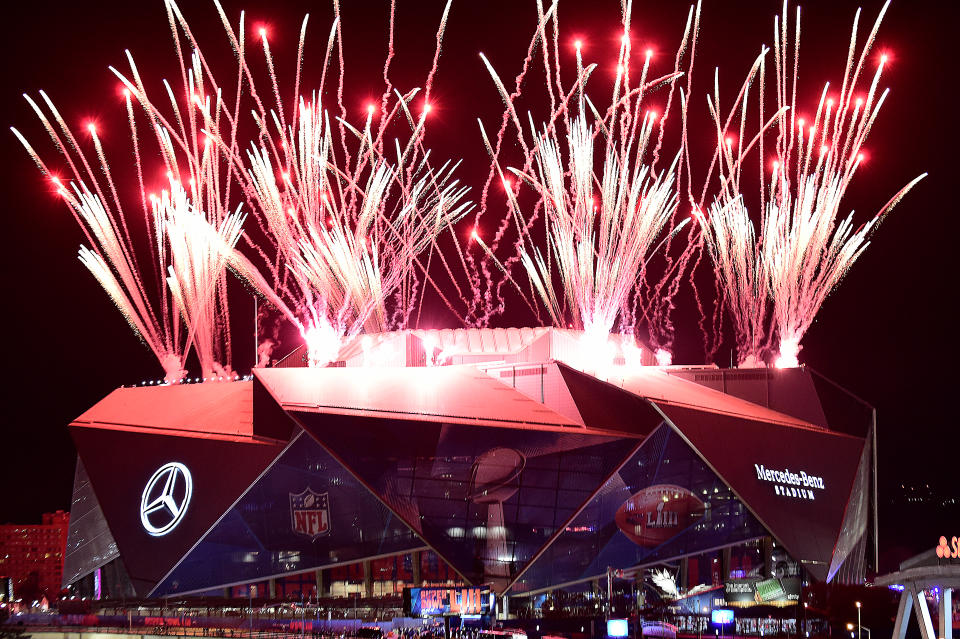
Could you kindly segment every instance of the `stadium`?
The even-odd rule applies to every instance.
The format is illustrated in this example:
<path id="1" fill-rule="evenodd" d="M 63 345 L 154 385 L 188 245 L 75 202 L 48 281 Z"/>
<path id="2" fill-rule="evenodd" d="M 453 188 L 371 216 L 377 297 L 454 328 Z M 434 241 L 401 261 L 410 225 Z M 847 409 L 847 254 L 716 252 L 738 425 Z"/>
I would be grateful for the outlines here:
<path id="1" fill-rule="evenodd" d="M 796 621 L 805 588 L 814 583 L 860 583 L 875 560 L 875 447 L 873 410 L 808 368 L 721 369 L 714 367 L 657 366 L 650 350 L 618 335 L 598 346 L 573 329 L 410 330 L 356 337 L 329 367 L 307 368 L 301 352 L 239 381 L 118 388 L 69 424 L 78 455 L 63 586 L 88 597 L 272 596 L 277 598 L 400 593 L 405 586 L 456 584 L 494 593 L 499 614 L 538 615 L 564 598 L 627 587 L 638 604 L 660 601 L 682 616 L 729 608 L 760 619 L 775 609 Z"/>

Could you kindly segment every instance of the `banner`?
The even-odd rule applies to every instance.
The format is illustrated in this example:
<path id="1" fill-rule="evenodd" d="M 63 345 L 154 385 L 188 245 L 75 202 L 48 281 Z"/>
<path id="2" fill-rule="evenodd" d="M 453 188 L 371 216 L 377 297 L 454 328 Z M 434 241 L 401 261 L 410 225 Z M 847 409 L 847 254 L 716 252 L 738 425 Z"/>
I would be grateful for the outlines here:
<path id="1" fill-rule="evenodd" d="M 798 604 L 800 597 L 800 578 L 796 577 L 763 579 L 758 578 L 730 579 L 724 585 L 726 604 L 730 606 L 743 607 L 749 607 L 757 605 L 766 605 L 782 607 Z"/>
<path id="2" fill-rule="evenodd" d="M 420 617 L 465 614 L 476 615 L 487 614 L 490 610 L 490 594 L 489 587 L 468 587 L 452 588 L 438 587 L 404 588 L 404 611 L 407 616 Z"/>

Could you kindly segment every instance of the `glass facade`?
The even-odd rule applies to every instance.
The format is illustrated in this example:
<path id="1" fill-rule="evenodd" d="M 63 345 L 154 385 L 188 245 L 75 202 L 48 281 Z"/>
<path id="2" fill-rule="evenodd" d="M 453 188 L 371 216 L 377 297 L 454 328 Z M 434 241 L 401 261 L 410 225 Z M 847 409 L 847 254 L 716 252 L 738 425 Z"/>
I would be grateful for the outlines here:
<path id="1" fill-rule="evenodd" d="M 154 596 L 205 590 L 214 585 L 253 582 L 280 574 L 300 572 L 318 567 L 353 562 L 366 558 L 423 548 L 424 544 L 374 496 L 309 436 L 301 431 L 274 463 L 155 589 Z"/>
<path id="2" fill-rule="evenodd" d="M 108 527 L 82 462 L 78 458 L 76 467 L 71 504 L 71 516 L 64 559 L 63 574 L 64 585 L 73 583 L 85 576 L 90 574 L 96 569 L 119 557 L 120 553 Z"/>
<path id="3" fill-rule="evenodd" d="M 593 435 L 574 430 L 493 427 L 309 414 L 298 414 L 298 419 L 396 512 L 446 561 L 469 581 L 505 587 L 569 521 L 639 444 L 639 439 Z"/>
<path id="4" fill-rule="evenodd" d="M 549 548 L 517 581 L 512 590 L 521 593 L 605 575 L 608 566 L 620 569 L 720 547 L 767 534 L 763 528 L 729 489 L 675 431 L 663 424 L 619 469 Z"/>
<path id="5" fill-rule="evenodd" d="M 753 579 L 771 571 L 772 549 L 752 541 L 774 538 L 815 577 L 857 581 L 863 577 L 872 449 L 860 438 L 803 425 L 777 423 L 767 412 L 749 418 L 734 412 L 643 398 L 559 365 L 509 369 L 509 385 L 541 402 L 554 401 L 592 427 L 540 425 L 535 406 L 519 417 L 511 402 L 529 401 L 511 391 L 488 407 L 503 419 L 421 414 L 384 392 L 386 409 L 343 409 L 288 402 L 282 404 L 264 387 L 254 386 L 254 418 L 271 437 L 196 437 L 99 426 L 75 426 L 72 431 L 84 464 L 78 464 L 66 572 L 71 582 L 114 560 L 121 563 L 138 595 L 160 596 L 217 591 L 244 584 L 267 584 L 284 598 L 331 579 L 353 592 L 380 581 L 385 589 L 445 573 L 437 579 L 487 585 L 518 595 L 585 584 L 612 569 L 627 570 L 683 560 L 683 585 L 722 588 L 728 579 Z M 183 523 L 155 535 L 144 522 L 143 500 L 157 471 L 174 462 L 191 470 L 193 498 L 183 498 Z"/>
<path id="6" fill-rule="evenodd" d="M 700 410 L 693 407 L 663 404 L 660 408 L 669 420 L 710 464 L 764 525 L 816 579 L 826 581 L 839 534 L 843 528 L 860 461 L 865 449 L 865 441 L 858 437 L 806 427 L 783 426 L 760 420 Z M 866 508 L 856 515 L 865 524 Z"/>

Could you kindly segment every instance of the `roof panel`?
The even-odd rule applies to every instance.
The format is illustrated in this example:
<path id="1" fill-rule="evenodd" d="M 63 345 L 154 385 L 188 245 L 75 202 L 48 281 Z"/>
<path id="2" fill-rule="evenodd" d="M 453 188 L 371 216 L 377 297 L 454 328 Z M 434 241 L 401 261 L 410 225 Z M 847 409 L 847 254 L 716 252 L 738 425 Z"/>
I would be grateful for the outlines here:
<path id="1" fill-rule="evenodd" d="M 582 426 L 470 366 L 446 366 L 440 367 L 384 368 L 331 368 L 257 369 L 254 374 L 284 408 L 372 416 L 399 416 L 427 421 L 454 421 L 458 422 L 542 426 Z"/>
<path id="2" fill-rule="evenodd" d="M 654 401 L 660 404 L 691 407 L 698 410 L 739 417 L 787 426 L 812 429 L 823 431 L 823 427 L 750 402 L 671 375 L 658 367 L 616 367 L 607 376 L 607 382 L 637 395 Z"/>
<path id="3" fill-rule="evenodd" d="M 97 426 L 103 428 L 134 429 L 153 429 L 191 433 L 195 436 L 233 436 L 248 437 L 253 435 L 252 381 L 237 381 L 124 388 L 118 388 L 74 420 L 72 426 Z"/>

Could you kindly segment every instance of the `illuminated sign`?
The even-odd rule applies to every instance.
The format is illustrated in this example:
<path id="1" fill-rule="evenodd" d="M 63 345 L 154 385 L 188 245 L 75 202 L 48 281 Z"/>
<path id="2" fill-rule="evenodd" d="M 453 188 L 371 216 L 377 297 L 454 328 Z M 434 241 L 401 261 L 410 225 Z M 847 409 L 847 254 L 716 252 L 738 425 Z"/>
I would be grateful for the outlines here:
<path id="1" fill-rule="evenodd" d="M 941 536 L 939 539 L 939 543 L 936 549 L 937 558 L 948 559 L 954 559 L 960 557 L 960 539 L 956 536 L 951 537 L 949 543 L 947 536 Z"/>
<path id="2" fill-rule="evenodd" d="M 308 487 L 303 491 L 297 494 L 289 493 L 291 520 L 291 527 L 294 532 L 314 540 L 319 537 L 327 535 L 330 531 L 330 518 L 328 493 L 317 493 Z"/>
<path id="3" fill-rule="evenodd" d="M 723 625 L 728 624 L 733 622 L 734 616 L 733 610 L 727 609 L 713 609 L 711 612 L 711 620 L 714 624 Z"/>
<path id="4" fill-rule="evenodd" d="M 788 469 L 780 470 L 769 469 L 760 464 L 754 464 L 758 480 L 773 483 L 775 494 L 785 497 L 814 500 L 816 496 L 814 490 L 823 490 L 825 487 L 823 477 L 807 474 L 804 470 L 797 473 L 793 472 Z"/>
<path id="5" fill-rule="evenodd" d="M 729 606 L 742 607 L 749 607 L 757 605 L 766 605 L 780 607 L 795 605 L 799 602 L 800 594 L 800 579 L 795 577 L 761 579 L 756 577 L 741 579 L 730 579 L 724 585 L 725 604 Z"/>
<path id="6" fill-rule="evenodd" d="M 611 619 L 607 621 L 607 637 L 627 637 L 629 633 L 628 623 L 628 619 Z"/>
<path id="7" fill-rule="evenodd" d="M 710 611 L 710 621 L 721 626 L 733 622 L 733 611 L 727 608 L 715 608 Z"/>
<path id="8" fill-rule="evenodd" d="M 468 615 L 487 614 L 490 609 L 490 593 L 488 587 L 465 587 L 457 588 L 426 587 L 422 588 L 404 588 L 404 610 L 407 615 L 415 617 L 440 616 L 450 614 Z"/>
<path id="9" fill-rule="evenodd" d="M 192 476 L 186 466 L 178 462 L 168 462 L 155 471 L 147 483 L 142 493 L 140 505 L 140 522 L 148 534 L 158 537 L 168 534 L 181 522 L 187 511 L 192 495 Z"/>

